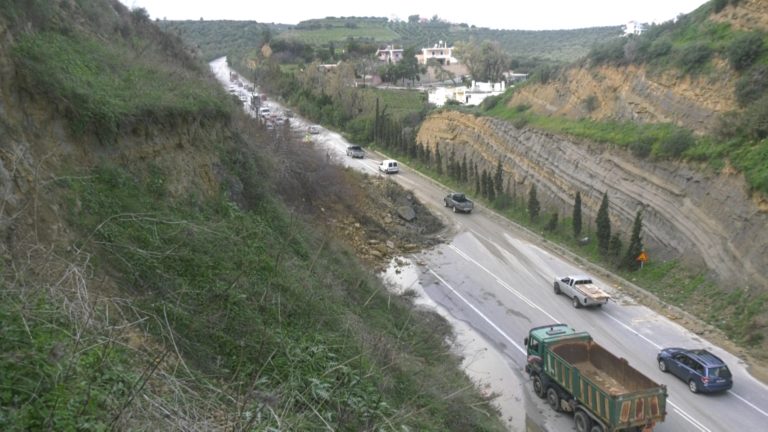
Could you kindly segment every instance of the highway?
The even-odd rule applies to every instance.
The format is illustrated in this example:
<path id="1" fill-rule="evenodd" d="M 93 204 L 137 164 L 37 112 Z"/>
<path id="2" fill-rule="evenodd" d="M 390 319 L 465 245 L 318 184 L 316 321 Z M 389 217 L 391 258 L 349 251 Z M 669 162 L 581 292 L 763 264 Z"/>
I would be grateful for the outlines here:
<path id="1" fill-rule="evenodd" d="M 412 289 L 419 293 L 420 303 L 436 309 L 453 322 L 459 334 L 457 346 L 466 359 L 465 367 L 483 369 L 469 372 L 488 384 L 490 390 L 499 395 L 497 402 L 511 430 L 574 431 L 571 415 L 554 412 L 533 393 L 524 370 L 526 358 L 522 342 L 530 327 L 561 322 L 590 333 L 596 341 L 618 356 L 626 358 L 633 367 L 668 388 L 667 419 L 655 428 L 660 432 L 715 432 L 768 430 L 768 387 L 750 376 L 742 360 L 627 296 L 588 270 L 555 253 L 540 237 L 502 218 L 492 211 L 477 204 L 472 214 L 455 214 L 442 206 L 442 198 L 448 192 L 446 188 L 401 163 L 401 172 L 387 176 L 409 190 L 450 226 L 445 243 L 407 258 L 409 264 L 398 272 L 388 272 L 383 276 L 401 289 Z M 661 347 L 707 348 L 726 362 L 733 373 L 734 387 L 727 393 L 709 395 L 691 393 L 684 382 L 658 369 L 655 357 Z M 615 299 L 600 309 L 575 309 L 567 297 L 554 295 L 553 277 L 570 274 L 588 274 Z M 365 159 L 353 159 L 345 157 L 346 141 L 338 134 L 322 128 L 315 142 L 340 163 L 373 175 L 379 175 L 376 166 L 383 156 L 369 152 Z M 221 59 L 212 62 L 212 69 L 220 76 L 223 67 Z M 297 118 L 295 127 L 302 128 L 307 126 Z"/>

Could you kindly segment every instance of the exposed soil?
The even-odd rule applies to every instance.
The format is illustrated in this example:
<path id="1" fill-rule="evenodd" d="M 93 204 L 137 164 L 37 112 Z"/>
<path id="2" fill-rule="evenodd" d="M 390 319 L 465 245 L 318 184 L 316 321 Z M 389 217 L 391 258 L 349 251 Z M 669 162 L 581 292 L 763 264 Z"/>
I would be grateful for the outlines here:
<path id="1" fill-rule="evenodd" d="M 378 271 L 384 269 L 393 257 L 428 248 L 443 241 L 444 224 L 410 193 L 395 182 L 385 178 L 370 176 L 364 176 L 359 185 L 362 190 L 353 212 L 348 211 L 328 216 L 331 228 L 338 238 L 353 248 L 362 261 Z"/>

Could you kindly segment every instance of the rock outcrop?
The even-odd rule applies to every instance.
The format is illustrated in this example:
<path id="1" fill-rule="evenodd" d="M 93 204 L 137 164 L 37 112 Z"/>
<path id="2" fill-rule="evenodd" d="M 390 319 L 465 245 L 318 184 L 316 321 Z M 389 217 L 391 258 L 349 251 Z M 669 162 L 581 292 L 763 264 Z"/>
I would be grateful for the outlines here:
<path id="1" fill-rule="evenodd" d="M 643 237 L 651 259 L 662 260 L 674 258 L 698 267 L 706 266 L 716 278 L 732 289 L 768 286 L 765 270 L 768 266 L 768 199 L 750 194 L 743 176 L 728 169 L 715 173 L 692 165 L 667 162 L 648 162 L 634 157 L 625 151 L 589 142 L 583 142 L 527 128 L 518 129 L 509 123 L 501 120 L 446 111 L 429 116 L 420 129 L 416 140 L 434 151 L 437 146 L 443 156 L 454 152 L 457 159 L 476 163 L 479 170 L 495 171 L 497 163 L 501 161 L 510 192 L 519 197 L 526 197 L 531 184 L 535 184 L 543 208 L 557 211 L 562 215 L 571 215 L 576 191 L 581 191 L 585 223 L 593 224 L 603 193 L 608 192 L 611 222 L 615 232 L 623 233 L 626 243 L 636 211 L 643 209 Z"/>

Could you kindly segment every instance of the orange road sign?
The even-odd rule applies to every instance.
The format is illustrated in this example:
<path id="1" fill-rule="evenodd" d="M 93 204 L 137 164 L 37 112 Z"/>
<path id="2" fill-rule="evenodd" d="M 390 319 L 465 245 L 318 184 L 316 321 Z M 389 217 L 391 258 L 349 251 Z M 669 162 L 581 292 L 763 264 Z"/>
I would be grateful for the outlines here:
<path id="1" fill-rule="evenodd" d="M 637 256 L 636 260 L 644 263 L 648 261 L 648 257 L 645 251 L 643 251 Z"/>

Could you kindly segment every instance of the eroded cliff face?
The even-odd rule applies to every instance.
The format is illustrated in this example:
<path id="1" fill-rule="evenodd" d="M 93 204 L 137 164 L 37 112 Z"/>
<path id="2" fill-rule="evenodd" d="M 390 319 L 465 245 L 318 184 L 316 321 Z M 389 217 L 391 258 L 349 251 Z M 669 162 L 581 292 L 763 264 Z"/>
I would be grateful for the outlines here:
<path id="1" fill-rule="evenodd" d="M 500 159 L 510 192 L 521 198 L 526 198 L 531 185 L 535 184 L 543 208 L 567 216 L 571 216 L 576 192 L 581 191 L 584 219 L 594 230 L 594 220 L 604 192 L 609 195 L 612 230 L 621 234 L 626 245 L 637 209 L 643 209 L 643 239 L 651 259 L 660 260 L 675 258 L 694 266 L 704 266 L 728 288 L 737 289 L 747 287 L 759 288 L 768 286 L 765 270 L 768 262 L 768 200 L 750 195 L 743 176 L 728 169 L 715 173 L 689 165 L 673 163 L 651 163 L 635 158 L 627 152 L 526 128 L 518 129 L 508 122 L 488 117 L 477 117 L 454 112 L 440 112 L 427 117 L 418 134 L 417 141 L 434 151 L 437 146 L 444 159 L 453 151 L 460 162 L 466 154 L 468 162 L 475 162 L 480 170 L 486 169 L 493 174 Z"/>
<path id="2" fill-rule="evenodd" d="M 732 70 L 724 64 L 718 64 L 716 73 L 696 77 L 680 76 L 674 72 L 650 73 L 646 67 L 634 65 L 618 68 L 608 66 L 596 67 L 573 67 L 567 70 L 556 79 L 545 84 L 527 85 L 515 92 L 509 102 L 509 106 L 524 104 L 541 114 L 563 116 L 575 119 L 583 118 L 650 123 L 671 123 L 701 132 L 710 132 L 718 125 L 717 118 L 723 113 L 737 109 L 733 86 L 735 81 Z"/>

